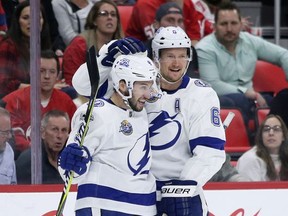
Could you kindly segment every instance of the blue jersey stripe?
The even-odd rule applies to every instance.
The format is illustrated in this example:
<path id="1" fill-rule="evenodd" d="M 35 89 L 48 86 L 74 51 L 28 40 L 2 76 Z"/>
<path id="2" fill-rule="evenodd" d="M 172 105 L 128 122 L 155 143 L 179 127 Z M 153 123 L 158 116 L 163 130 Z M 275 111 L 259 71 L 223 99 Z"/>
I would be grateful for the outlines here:
<path id="1" fill-rule="evenodd" d="M 192 152 L 197 145 L 199 145 L 216 149 L 223 150 L 224 150 L 225 141 L 221 139 L 213 137 L 198 137 L 198 138 L 190 140 L 189 143 Z"/>
<path id="2" fill-rule="evenodd" d="M 146 206 L 154 205 L 156 202 L 156 192 L 150 193 L 149 194 L 131 193 L 104 186 L 93 184 L 85 184 L 79 186 L 78 189 L 77 199 L 79 199 L 89 197 L 99 198 L 128 203 L 139 205 Z"/>

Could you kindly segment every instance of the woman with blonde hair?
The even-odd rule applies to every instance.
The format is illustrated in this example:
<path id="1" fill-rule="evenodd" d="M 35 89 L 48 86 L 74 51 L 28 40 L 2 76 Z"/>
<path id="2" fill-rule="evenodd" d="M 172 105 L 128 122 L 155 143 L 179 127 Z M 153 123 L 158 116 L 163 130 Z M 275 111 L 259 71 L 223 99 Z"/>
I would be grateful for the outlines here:
<path id="1" fill-rule="evenodd" d="M 237 163 L 237 169 L 240 174 L 248 178 L 252 181 L 288 181 L 288 133 L 287 128 L 284 122 L 280 116 L 271 114 L 266 117 L 266 118 L 260 126 L 257 132 L 255 139 L 255 146 L 240 157 Z"/>
<path id="2" fill-rule="evenodd" d="M 67 84 L 71 85 L 71 81 L 74 74 L 81 64 L 86 63 L 86 51 L 94 44 L 97 53 L 104 44 L 105 44 L 115 39 L 119 39 L 123 37 L 122 26 L 121 28 L 120 17 L 119 12 L 117 6 L 113 1 L 109 0 L 103 0 L 94 4 L 90 11 L 86 20 L 85 31 L 80 34 L 74 38 L 70 44 L 66 49 L 64 53 L 63 64 L 64 77 Z"/>

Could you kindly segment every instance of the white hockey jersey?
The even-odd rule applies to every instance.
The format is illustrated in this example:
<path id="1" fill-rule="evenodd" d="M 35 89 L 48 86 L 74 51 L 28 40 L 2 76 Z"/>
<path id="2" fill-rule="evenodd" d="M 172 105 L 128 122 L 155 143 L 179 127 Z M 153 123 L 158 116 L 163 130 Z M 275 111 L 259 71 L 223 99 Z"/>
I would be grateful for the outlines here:
<path id="1" fill-rule="evenodd" d="M 220 111 L 218 98 L 214 90 L 202 81 L 184 76 L 181 86 L 176 91 L 164 92 L 161 99 L 153 103 L 146 103 L 146 108 L 148 115 L 150 126 L 149 124 L 150 140 L 153 158 L 151 170 L 158 181 L 181 180 L 193 180 L 198 183 L 200 190 L 205 183 L 220 169 L 225 160 L 224 143 L 225 145 L 225 132 L 220 117 Z M 161 185 L 161 182 L 157 182 Z"/>
<path id="2" fill-rule="evenodd" d="M 131 113 L 114 105 L 110 100 L 97 99 L 95 105 L 87 134 L 84 141 L 84 146 L 87 147 L 92 157 L 92 161 L 85 174 L 74 179 L 78 184 L 78 189 L 76 205 L 76 209 L 80 209 L 90 207 L 128 213 L 135 215 L 156 215 L 156 194 L 155 179 L 149 171 L 151 164 L 151 150 L 148 137 L 148 123 L 146 111 L 137 112 L 133 112 L 130 118 Z M 72 120 L 72 130 L 67 143 L 73 143 L 78 142 L 84 120 L 84 116 L 87 108 L 87 104 L 83 104 L 75 113 Z"/>

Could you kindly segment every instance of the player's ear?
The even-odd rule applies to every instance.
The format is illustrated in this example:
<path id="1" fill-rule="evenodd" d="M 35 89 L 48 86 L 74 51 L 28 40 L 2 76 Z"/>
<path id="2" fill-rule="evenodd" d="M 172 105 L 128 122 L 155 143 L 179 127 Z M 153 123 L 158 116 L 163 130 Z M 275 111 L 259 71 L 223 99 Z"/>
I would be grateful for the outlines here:
<path id="1" fill-rule="evenodd" d="M 119 89 L 122 94 L 125 95 L 124 93 L 127 92 L 127 86 L 125 80 L 120 80 L 119 83 Z"/>

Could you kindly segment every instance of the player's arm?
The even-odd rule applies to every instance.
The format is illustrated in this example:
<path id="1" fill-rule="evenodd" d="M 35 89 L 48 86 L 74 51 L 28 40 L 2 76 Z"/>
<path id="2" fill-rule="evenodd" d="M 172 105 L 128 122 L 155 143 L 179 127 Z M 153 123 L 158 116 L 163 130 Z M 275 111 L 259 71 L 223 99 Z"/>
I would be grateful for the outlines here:
<path id="1" fill-rule="evenodd" d="M 140 40 L 133 38 L 123 38 L 125 39 L 114 40 L 108 43 L 103 45 L 99 51 L 97 58 L 97 62 L 99 69 L 100 80 L 99 81 L 99 88 L 108 80 L 108 86 L 107 94 L 109 95 L 111 92 L 108 92 L 110 90 L 112 91 L 112 84 L 109 80 L 109 75 L 113 64 L 116 58 L 120 55 L 126 55 L 138 53 L 142 53 L 147 55 L 145 46 Z M 76 91 L 81 95 L 85 96 L 89 96 L 91 91 L 89 85 L 87 85 L 90 81 L 86 63 L 83 63 L 78 69 L 75 73 L 72 79 L 72 84 Z"/>
<path id="2" fill-rule="evenodd" d="M 207 89 L 206 93 L 198 100 L 195 111 L 191 116 L 190 122 L 189 134 L 190 138 L 189 145 L 193 156 L 187 161 L 181 173 L 180 178 L 182 180 L 192 180 L 197 181 L 198 185 L 202 186 L 220 169 L 222 165 L 225 161 L 225 153 L 224 149 L 225 139 L 225 132 L 220 118 L 220 114 L 219 101 L 217 96 L 215 92 L 209 87 L 201 87 Z"/>

